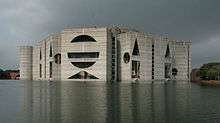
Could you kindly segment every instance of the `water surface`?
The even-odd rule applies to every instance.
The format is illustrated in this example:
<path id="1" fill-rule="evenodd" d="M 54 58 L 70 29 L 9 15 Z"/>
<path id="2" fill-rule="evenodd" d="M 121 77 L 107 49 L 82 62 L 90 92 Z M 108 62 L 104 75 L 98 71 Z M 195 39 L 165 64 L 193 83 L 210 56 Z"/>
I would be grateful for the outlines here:
<path id="1" fill-rule="evenodd" d="M 210 87 L 202 87 L 197 85 L 184 82 L 172 82 L 165 84 L 162 82 L 152 84 L 141 82 L 143 83 L 120 83 L 112 84 L 93 82 L 45 82 L 23 81 L 8 81 L 2 80 L 0 83 L 0 122 L 3 123 L 76 123 L 205 123 L 207 122 L 216 123 L 220 122 L 220 88 Z"/>

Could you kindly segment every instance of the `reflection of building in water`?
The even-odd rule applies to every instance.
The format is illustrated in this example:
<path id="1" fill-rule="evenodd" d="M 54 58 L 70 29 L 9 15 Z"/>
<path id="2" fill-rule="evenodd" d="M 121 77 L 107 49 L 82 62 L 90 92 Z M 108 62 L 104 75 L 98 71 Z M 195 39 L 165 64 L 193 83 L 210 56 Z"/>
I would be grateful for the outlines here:
<path id="1" fill-rule="evenodd" d="M 149 35 L 145 35 L 144 33 L 138 31 L 115 27 L 109 28 L 99 28 L 96 27 L 92 28 L 81 28 L 65 29 L 60 33 L 55 35 L 51 35 L 37 44 L 36 46 L 20 46 L 20 61 L 21 79 L 46 80 L 51 79 L 69 81 L 95 81 L 138 80 L 162 80 L 168 78 L 173 79 L 175 78 L 179 80 L 188 80 L 190 75 L 191 67 L 191 42 L 181 42 L 171 39 Z M 177 75 L 173 75 L 174 70 Z"/>
<path id="2" fill-rule="evenodd" d="M 63 120 L 64 123 L 70 123 L 74 122 L 79 123 L 105 123 L 106 121 L 106 89 L 105 84 L 98 84 L 88 83 L 84 84 L 84 83 L 60 82 L 62 83 L 61 90 L 61 112 Z"/>
<path id="3" fill-rule="evenodd" d="M 36 122 L 37 123 L 70 123 L 74 122 L 79 123 L 87 123 L 91 122 L 98 123 L 106 123 L 106 95 L 105 85 L 101 85 L 95 86 L 91 84 L 77 83 L 55 82 L 51 83 L 45 82 L 26 82 L 24 86 L 24 92 L 23 109 L 22 114 L 23 112 L 24 117 L 21 122 L 28 123 Z M 100 86 L 104 86 L 101 89 Z"/>
<path id="4" fill-rule="evenodd" d="M 24 111 L 22 112 L 24 116 L 22 123 L 23 122 L 29 123 L 36 122 L 42 123 L 40 122 L 51 123 L 60 123 L 61 121 L 61 108 L 60 91 L 60 87 L 59 83 L 53 83 L 53 85 L 50 85 L 50 83 L 44 82 L 39 82 L 41 83 L 35 82 L 25 82 L 24 87 L 24 98 L 23 103 Z"/>
<path id="5" fill-rule="evenodd" d="M 120 122 L 131 123 L 137 123 L 148 122 L 152 123 L 157 122 L 163 122 L 167 123 L 174 122 L 178 122 L 178 119 L 182 119 L 183 122 L 188 122 L 191 117 L 187 112 L 192 112 L 192 103 L 190 95 L 190 88 L 176 83 L 170 83 L 164 86 L 164 84 L 147 84 L 143 83 L 135 84 L 120 83 L 112 84 L 85 83 L 61 82 L 26 82 L 24 86 L 24 95 L 23 110 L 22 112 L 25 117 L 20 120 L 26 120 L 20 122 L 29 122 L 27 123 L 36 122 L 59 123 L 74 122 L 78 123 L 82 122 L 103 123 L 116 123 Z"/>
<path id="6" fill-rule="evenodd" d="M 120 112 L 121 114 L 120 107 L 121 109 L 120 98 L 121 98 L 120 93 L 120 87 L 119 83 L 115 83 L 117 84 L 108 84 L 107 88 L 106 89 L 107 93 L 106 91 L 107 102 L 106 106 L 107 105 L 106 123 L 120 123 L 121 116 Z"/>

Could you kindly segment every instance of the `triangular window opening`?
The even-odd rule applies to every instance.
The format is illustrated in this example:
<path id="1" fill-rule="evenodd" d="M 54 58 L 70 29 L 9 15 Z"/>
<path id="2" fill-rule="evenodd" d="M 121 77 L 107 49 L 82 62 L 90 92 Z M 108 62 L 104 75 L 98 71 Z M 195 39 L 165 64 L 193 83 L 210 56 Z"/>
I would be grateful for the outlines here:
<path id="1" fill-rule="evenodd" d="M 132 54 L 133 55 L 138 55 L 139 56 L 140 55 L 138 45 L 137 40 L 136 38 L 134 48 Z"/>
<path id="2" fill-rule="evenodd" d="M 165 58 L 169 58 L 170 56 L 170 50 L 169 45 L 168 43 L 166 50 Z"/>
<path id="3" fill-rule="evenodd" d="M 87 71 L 80 71 L 80 72 L 68 78 L 69 79 L 100 79 L 95 76 L 86 72 Z"/>

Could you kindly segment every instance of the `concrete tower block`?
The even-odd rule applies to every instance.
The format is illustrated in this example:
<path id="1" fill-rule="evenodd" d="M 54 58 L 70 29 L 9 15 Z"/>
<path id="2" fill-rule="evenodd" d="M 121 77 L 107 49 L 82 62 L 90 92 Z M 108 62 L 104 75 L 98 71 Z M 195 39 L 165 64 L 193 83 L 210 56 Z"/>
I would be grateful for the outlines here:
<path id="1" fill-rule="evenodd" d="M 33 47 L 31 46 L 22 46 L 20 47 L 19 47 L 20 63 L 20 79 L 23 80 L 32 80 L 32 61 Z"/>

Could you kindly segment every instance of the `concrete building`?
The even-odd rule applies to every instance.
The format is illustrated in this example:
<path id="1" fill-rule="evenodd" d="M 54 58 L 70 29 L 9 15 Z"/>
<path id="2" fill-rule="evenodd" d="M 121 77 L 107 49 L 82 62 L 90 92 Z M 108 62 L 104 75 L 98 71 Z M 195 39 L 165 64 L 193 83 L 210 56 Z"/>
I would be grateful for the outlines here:
<path id="1" fill-rule="evenodd" d="M 170 79 L 183 80 L 189 80 L 191 69 L 191 42 L 179 41 L 173 40 L 166 37 L 161 37 L 149 35 L 145 35 L 144 33 L 138 31 L 115 27 L 85 27 L 79 28 L 65 29 L 58 34 L 54 34 L 41 41 L 35 46 L 20 46 L 20 68 L 21 74 L 20 78 L 26 80 L 47 80 L 76 81 L 129 81 L 134 80 L 145 81 Z"/>

